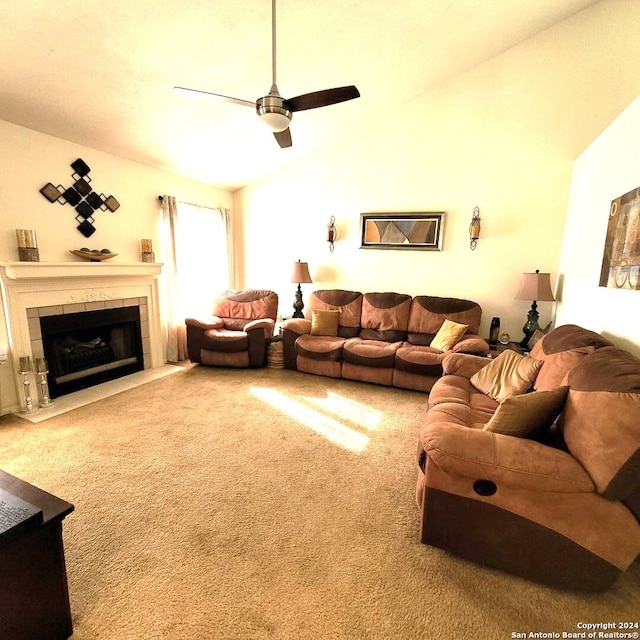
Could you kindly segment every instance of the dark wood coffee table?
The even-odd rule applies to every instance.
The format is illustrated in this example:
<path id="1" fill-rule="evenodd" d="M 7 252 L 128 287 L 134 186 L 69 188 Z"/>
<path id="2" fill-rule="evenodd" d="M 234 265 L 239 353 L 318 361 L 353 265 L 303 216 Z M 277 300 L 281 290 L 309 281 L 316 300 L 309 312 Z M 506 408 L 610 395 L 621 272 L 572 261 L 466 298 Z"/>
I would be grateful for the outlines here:
<path id="1" fill-rule="evenodd" d="M 73 505 L 11 475 L 0 470 L 0 488 L 42 510 L 42 522 L 28 527 L 19 535 L 0 539 L 0 638 L 14 640 L 66 640 L 73 632 L 62 536 L 62 520 L 75 509 Z"/>

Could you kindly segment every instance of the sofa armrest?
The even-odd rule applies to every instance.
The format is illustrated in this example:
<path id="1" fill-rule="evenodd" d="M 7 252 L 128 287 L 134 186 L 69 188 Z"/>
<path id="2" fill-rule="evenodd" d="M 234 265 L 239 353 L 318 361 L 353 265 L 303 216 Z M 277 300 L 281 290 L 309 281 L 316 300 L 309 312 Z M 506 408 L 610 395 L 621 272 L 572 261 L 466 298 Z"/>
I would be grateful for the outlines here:
<path id="1" fill-rule="evenodd" d="M 311 334 L 311 321 L 305 318 L 291 318 L 284 321 L 282 325 L 283 331 L 291 331 L 299 335 L 307 334 Z"/>
<path id="2" fill-rule="evenodd" d="M 474 479 L 482 479 L 494 481 L 498 487 L 502 484 L 513 488 L 540 492 L 583 493 L 595 491 L 595 486 L 589 475 L 576 459 L 568 453 L 530 440 L 457 425 L 447 422 L 437 422 L 428 425 L 421 434 L 421 443 L 429 459 L 443 471 L 457 474 Z"/>
<path id="3" fill-rule="evenodd" d="M 489 353 L 490 349 L 488 342 L 483 338 L 474 334 L 465 334 L 461 340 L 452 347 L 452 351 L 458 353 L 465 353 L 481 355 L 486 355 Z"/>
<path id="4" fill-rule="evenodd" d="M 275 324 L 274 320 L 270 318 L 263 318 L 250 321 L 244 327 L 244 331 L 248 333 L 253 330 L 262 329 L 264 332 L 265 339 L 273 336 Z"/>
<path id="5" fill-rule="evenodd" d="M 481 369 L 485 366 L 489 364 L 491 360 L 480 356 L 460 353 L 449 352 L 445 354 L 442 363 L 444 375 L 458 375 L 463 377 L 470 378 Z"/>
<path id="6" fill-rule="evenodd" d="M 203 330 L 214 329 L 219 329 L 224 328 L 224 321 L 220 318 L 216 316 L 210 316 L 206 318 L 187 318 L 184 323 L 188 326 L 199 328 Z"/>

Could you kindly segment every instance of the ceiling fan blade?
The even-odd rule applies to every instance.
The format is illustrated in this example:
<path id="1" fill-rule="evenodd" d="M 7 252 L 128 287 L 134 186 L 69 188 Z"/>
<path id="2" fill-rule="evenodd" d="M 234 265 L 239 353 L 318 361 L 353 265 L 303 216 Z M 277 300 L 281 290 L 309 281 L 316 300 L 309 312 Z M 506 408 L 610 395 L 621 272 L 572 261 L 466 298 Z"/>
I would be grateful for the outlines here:
<path id="1" fill-rule="evenodd" d="M 361 97 L 358 90 L 354 85 L 341 87 L 319 91 L 301 95 L 284 101 L 289 110 L 293 112 L 317 108 L 334 104 Z"/>
<path id="2" fill-rule="evenodd" d="M 281 148 L 287 148 L 292 146 L 292 140 L 291 133 L 289 128 L 279 132 L 274 132 L 274 136 L 278 143 Z"/>
<path id="3" fill-rule="evenodd" d="M 250 106 L 255 108 L 256 104 L 257 103 L 245 100 L 211 92 L 195 89 L 183 87 L 175 86 L 174 89 L 178 91 L 201 95 L 203 96 L 216 98 L 231 102 L 245 106 Z"/>

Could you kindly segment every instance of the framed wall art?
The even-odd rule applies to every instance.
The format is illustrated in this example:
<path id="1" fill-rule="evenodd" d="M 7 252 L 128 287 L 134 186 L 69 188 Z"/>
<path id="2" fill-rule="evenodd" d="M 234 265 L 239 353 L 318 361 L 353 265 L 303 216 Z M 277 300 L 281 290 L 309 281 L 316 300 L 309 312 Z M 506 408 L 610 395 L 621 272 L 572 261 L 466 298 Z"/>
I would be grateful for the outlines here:
<path id="1" fill-rule="evenodd" d="M 599 286 L 636 290 L 640 289 L 640 186 L 611 201 Z"/>
<path id="2" fill-rule="evenodd" d="M 361 248 L 372 249 L 401 249 L 442 251 L 443 238 L 444 212 L 419 212 L 415 213 L 361 213 Z"/>

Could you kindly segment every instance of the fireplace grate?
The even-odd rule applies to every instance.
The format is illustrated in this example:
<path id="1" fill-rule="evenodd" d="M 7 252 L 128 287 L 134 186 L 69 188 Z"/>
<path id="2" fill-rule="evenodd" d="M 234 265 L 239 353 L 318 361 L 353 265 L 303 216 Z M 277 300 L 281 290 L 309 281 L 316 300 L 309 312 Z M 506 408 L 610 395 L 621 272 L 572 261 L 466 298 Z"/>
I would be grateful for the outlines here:
<path id="1" fill-rule="evenodd" d="M 109 345 L 101 338 L 98 337 L 87 342 L 81 342 L 77 341 L 70 345 L 63 347 L 62 353 L 63 367 L 65 373 L 71 373 L 108 363 L 114 360 L 113 352 Z"/>

